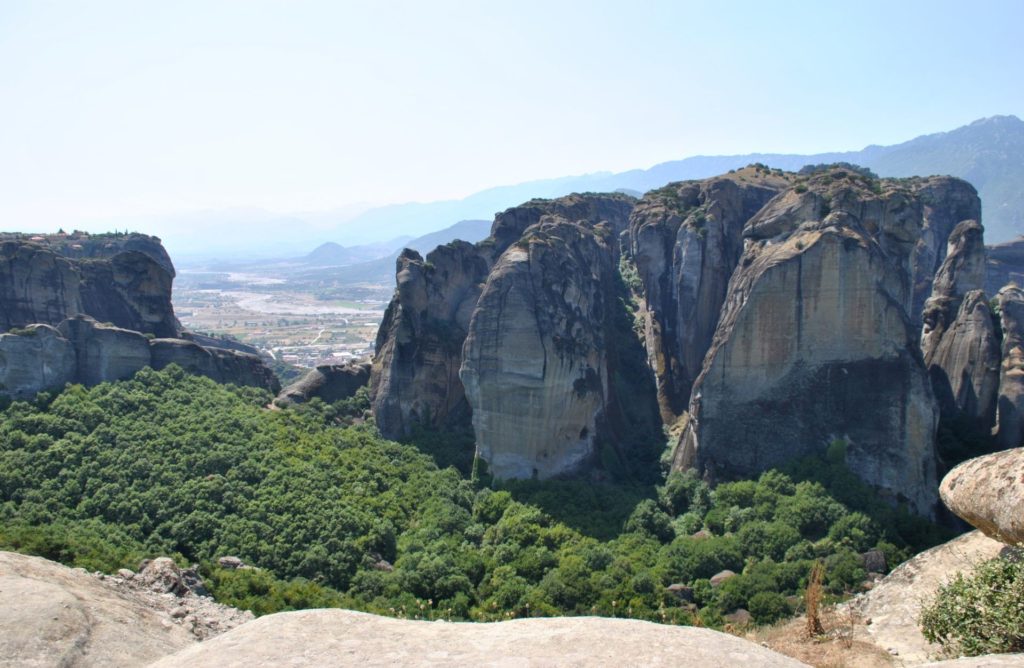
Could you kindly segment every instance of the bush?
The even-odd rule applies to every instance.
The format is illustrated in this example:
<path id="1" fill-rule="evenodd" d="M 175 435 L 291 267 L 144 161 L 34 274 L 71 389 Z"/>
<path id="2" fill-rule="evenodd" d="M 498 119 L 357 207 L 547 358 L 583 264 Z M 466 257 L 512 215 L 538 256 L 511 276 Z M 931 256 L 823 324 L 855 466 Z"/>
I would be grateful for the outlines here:
<path id="1" fill-rule="evenodd" d="M 940 644 L 950 652 L 970 656 L 1024 651 L 1024 561 L 997 558 L 980 564 L 970 575 L 959 574 L 950 582 L 940 588 L 934 599 L 923 608 L 920 623 L 925 639 Z"/>
<path id="2" fill-rule="evenodd" d="M 753 595 L 750 599 L 748 605 L 748 610 L 758 624 L 770 624 L 790 614 L 790 607 L 785 597 L 777 592 L 762 591 Z"/>

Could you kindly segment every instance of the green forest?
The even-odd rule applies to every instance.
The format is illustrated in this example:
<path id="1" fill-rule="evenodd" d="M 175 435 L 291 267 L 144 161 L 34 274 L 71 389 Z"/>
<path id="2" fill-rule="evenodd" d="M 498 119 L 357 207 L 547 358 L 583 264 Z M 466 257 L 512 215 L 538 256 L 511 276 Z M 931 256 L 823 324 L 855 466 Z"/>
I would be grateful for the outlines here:
<path id="1" fill-rule="evenodd" d="M 367 415 L 365 392 L 332 406 L 317 400 L 294 409 L 267 409 L 271 397 L 263 391 L 219 384 L 172 367 L 159 372 L 144 370 L 131 380 L 41 395 L 33 402 L 14 402 L 0 409 L 0 549 L 16 550 L 103 572 L 136 567 L 141 559 L 168 554 L 183 563 L 197 563 L 215 599 L 262 614 L 306 607 L 340 606 L 398 617 L 486 621 L 520 616 L 596 614 L 719 627 L 724 614 L 743 607 L 761 624 L 795 613 L 812 564 L 824 563 L 827 591 L 838 597 L 858 591 L 866 575 L 859 554 L 877 547 L 891 564 L 948 536 L 931 524 L 881 502 L 843 466 L 845 444 L 837 440 L 821 458 L 796 462 L 786 471 L 768 471 L 755 480 L 724 482 L 713 489 L 691 474 L 672 473 L 655 484 L 565 481 L 497 483 L 472 465 L 472 437 L 465 434 L 419 434 L 406 444 L 382 440 Z M 227 570 L 215 566 L 217 557 L 235 554 L 255 569 Z M 728 568 L 738 574 L 713 587 L 709 578 Z"/>

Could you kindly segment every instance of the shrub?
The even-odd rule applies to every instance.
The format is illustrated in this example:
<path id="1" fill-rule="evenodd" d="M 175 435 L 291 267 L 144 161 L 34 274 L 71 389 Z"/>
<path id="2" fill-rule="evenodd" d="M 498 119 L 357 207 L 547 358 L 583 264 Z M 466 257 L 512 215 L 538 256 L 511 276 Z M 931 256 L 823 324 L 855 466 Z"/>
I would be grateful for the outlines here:
<path id="1" fill-rule="evenodd" d="M 790 614 L 791 610 L 785 597 L 777 592 L 762 591 L 753 595 L 750 599 L 748 605 L 748 610 L 758 624 L 770 624 Z"/>
<path id="2" fill-rule="evenodd" d="M 938 643 L 951 652 L 972 656 L 994 653 L 1024 652 L 1024 561 L 997 558 L 980 564 L 970 575 L 959 574 L 950 582 L 940 588 L 934 599 L 923 608 L 920 623 L 925 639 Z"/>

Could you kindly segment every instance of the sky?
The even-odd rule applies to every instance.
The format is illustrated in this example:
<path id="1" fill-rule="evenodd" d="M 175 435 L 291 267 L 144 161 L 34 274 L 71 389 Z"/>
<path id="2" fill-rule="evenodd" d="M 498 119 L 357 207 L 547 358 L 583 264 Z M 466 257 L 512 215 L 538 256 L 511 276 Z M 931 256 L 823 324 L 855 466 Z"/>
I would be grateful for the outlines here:
<path id="1" fill-rule="evenodd" d="M 491 186 L 605 170 L 621 171 L 694 155 L 760 152 L 810 153 L 895 143 L 997 114 L 1024 115 L 1024 3 L 1019 0 L 806 2 L 654 1 L 324 1 L 0 1 L 0 230 L 99 229 L 132 217 L 239 208 L 277 212 L 352 211 L 370 204 L 459 198 Z"/>

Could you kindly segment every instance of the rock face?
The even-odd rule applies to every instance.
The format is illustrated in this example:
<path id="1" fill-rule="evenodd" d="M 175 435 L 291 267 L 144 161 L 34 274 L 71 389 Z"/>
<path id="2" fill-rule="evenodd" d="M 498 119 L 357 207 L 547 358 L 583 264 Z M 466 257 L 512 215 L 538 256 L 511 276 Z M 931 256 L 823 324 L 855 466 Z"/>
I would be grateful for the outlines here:
<path id="1" fill-rule="evenodd" d="M 589 666 L 602 665 L 677 666 L 683 656 L 687 666 L 719 668 L 760 666 L 774 668 L 806 665 L 741 638 L 702 628 L 670 626 L 632 620 L 585 617 L 572 618 L 526 619 L 487 624 L 398 620 L 339 609 L 325 609 L 270 614 L 220 636 L 152 663 L 152 668 L 190 667 L 245 668 L 256 665 L 295 665 L 299 656 L 303 665 L 417 666 L 424 665 L 537 666 Z"/>
<path id="2" fill-rule="evenodd" d="M 80 243 L 68 244 L 65 237 L 33 237 L 27 240 L 6 235 L 0 239 L 0 330 L 40 323 L 55 326 L 68 317 L 85 314 L 126 329 L 167 337 L 177 336 L 181 329 L 171 307 L 171 287 L 174 276 L 173 267 L 156 238 L 139 235 L 116 237 L 117 243 L 105 241 L 106 236 L 82 239 Z"/>
<path id="3" fill-rule="evenodd" d="M 714 476 L 751 476 L 801 456 L 818 453 L 837 440 L 845 442 L 848 467 L 893 500 L 903 500 L 922 513 L 930 512 L 935 500 L 936 479 L 934 441 L 937 418 L 936 404 L 918 347 L 915 305 L 923 284 L 931 291 L 930 258 L 946 252 L 932 251 L 934 230 L 947 227 L 952 215 L 974 210 L 962 201 L 974 189 L 962 182 L 945 178 L 910 181 L 869 180 L 842 169 L 811 176 L 806 183 L 778 195 L 745 225 L 746 249 L 731 280 L 714 340 L 692 394 L 687 429 L 674 456 L 675 469 L 695 467 Z"/>
<path id="4" fill-rule="evenodd" d="M 1015 448 L 1024 444 L 1024 291 L 1017 287 L 1010 285 L 1000 290 L 997 297 L 1000 312 L 1003 338 L 997 411 L 997 428 L 995 439 L 1000 448 Z"/>
<path id="5" fill-rule="evenodd" d="M 20 333 L 0 334 L 0 395 L 6 395 L 16 400 L 29 399 L 41 391 L 62 386 L 70 378 L 74 377 L 77 370 L 76 355 L 72 344 L 50 325 L 32 325 Z"/>
<path id="6" fill-rule="evenodd" d="M 845 605 L 852 607 L 861 617 L 872 620 L 865 628 L 869 640 L 886 652 L 895 652 L 902 665 L 919 665 L 941 652 L 941 647 L 926 640 L 920 631 L 919 620 L 922 602 L 931 599 L 942 585 L 952 580 L 957 573 L 969 571 L 973 565 L 998 556 L 1005 546 L 979 532 L 974 531 L 919 554 L 898 566 L 869 592 L 860 595 Z"/>
<path id="7" fill-rule="evenodd" d="M 280 388 L 279 381 L 257 356 L 224 349 L 207 349 L 189 341 L 178 339 L 150 339 L 137 332 L 99 323 L 86 316 L 78 316 L 62 321 L 57 328 L 39 324 L 0 335 L 0 395 L 16 399 L 29 399 L 40 391 L 60 389 L 67 383 L 79 383 L 89 386 L 104 382 L 127 379 L 146 366 L 160 370 L 171 364 L 177 364 L 190 373 L 206 376 L 219 382 L 260 387 L 276 393 Z"/>
<path id="8" fill-rule="evenodd" d="M 478 455 L 488 463 L 491 473 L 500 478 L 548 478 L 582 471 L 594 457 L 599 427 L 609 400 L 609 374 L 606 337 L 614 294 L 614 231 L 606 224 L 594 228 L 547 216 L 522 241 L 505 251 L 490 273 L 470 323 L 460 375 L 472 413 Z"/>
<path id="9" fill-rule="evenodd" d="M 368 383 L 370 377 L 371 365 L 365 362 L 354 362 L 342 365 L 325 365 L 319 366 L 294 383 L 283 389 L 275 401 L 279 406 L 301 403 L 317 397 L 328 403 L 352 397 L 357 391 Z"/>
<path id="10" fill-rule="evenodd" d="M 471 412 L 459 374 L 462 363 L 462 349 L 473 313 L 489 272 L 502 253 L 545 215 L 560 216 L 569 221 L 614 221 L 612 227 L 619 231 L 624 227 L 634 200 L 627 195 L 573 195 L 553 200 L 534 200 L 497 215 L 489 238 L 474 245 L 459 241 L 438 247 L 423 259 L 416 251 L 404 250 L 396 262 L 397 289 L 378 332 L 371 375 L 370 391 L 377 424 L 383 435 L 392 439 L 408 436 L 416 425 L 431 427 L 469 425 Z"/>
<path id="11" fill-rule="evenodd" d="M 188 371 L 223 382 L 263 387 L 276 393 L 280 383 L 250 347 L 183 333 L 171 306 L 171 285 L 176 272 L 158 238 L 135 234 L 90 235 L 77 232 L 71 235 L 30 235 L 0 232 L 0 333 L 0 370 L 0 395 L 23 400 L 42 390 L 58 389 L 69 381 L 89 385 L 128 378 L 146 365 L 159 369 L 176 362 Z M 212 342 L 208 348 L 178 336 Z"/>
<path id="12" fill-rule="evenodd" d="M 942 481 L 940 489 L 941 498 L 949 509 L 990 537 L 1010 545 L 1024 544 L 1024 448 L 1015 448 L 969 460 L 952 469 Z"/>
<path id="13" fill-rule="evenodd" d="M 489 267 L 487 254 L 479 248 L 463 241 L 456 241 L 429 252 L 426 262 L 416 251 L 404 250 L 396 262 L 397 290 L 386 312 L 377 336 L 371 379 L 371 395 L 378 428 L 386 438 L 408 437 L 417 423 L 430 428 L 468 420 L 468 408 L 458 372 L 461 361 L 461 350 L 471 315 Z"/>
<path id="14" fill-rule="evenodd" d="M 979 288 L 983 283 L 985 257 L 981 225 L 971 219 L 958 225 L 949 239 L 947 255 L 934 280 L 933 291 L 924 308 L 921 347 L 943 418 L 947 420 L 968 420 L 980 432 L 989 433 L 994 425 L 999 381 L 1000 348 L 987 297 Z"/>
<path id="15" fill-rule="evenodd" d="M 1024 237 L 1012 241 L 987 247 L 986 274 L 984 288 L 987 294 L 993 295 L 997 293 L 1001 287 L 1014 282 L 1017 286 L 1024 286 Z"/>
<path id="16" fill-rule="evenodd" d="M 671 423 L 686 409 L 692 384 L 699 373 L 716 327 L 730 277 L 743 251 L 742 230 L 747 221 L 776 194 L 789 185 L 786 176 L 743 170 L 737 175 L 729 175 L 698 182 L 676 183 L 646 194 L 633 211 L 629 227 L 629 255 L 636 268 L 641 285 L 645 345 L 657 383 L 659 408 L 666 423 Z"/>

